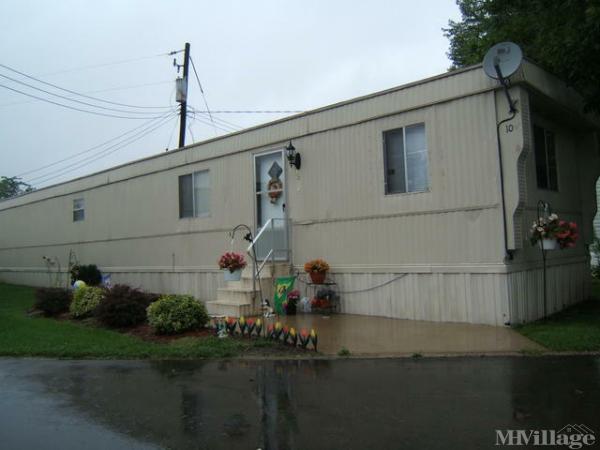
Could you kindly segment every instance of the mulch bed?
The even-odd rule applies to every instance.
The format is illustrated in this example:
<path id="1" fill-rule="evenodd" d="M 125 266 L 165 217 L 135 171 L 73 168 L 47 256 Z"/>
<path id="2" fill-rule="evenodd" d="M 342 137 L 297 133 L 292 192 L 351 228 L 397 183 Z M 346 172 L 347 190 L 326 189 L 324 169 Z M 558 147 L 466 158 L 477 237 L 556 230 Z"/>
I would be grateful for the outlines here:
<path id="1" fill-rule="evenodd" d="M 214 335 L 214 330 L 206 329 L 185 332 L 177 335 L 159 335 L 155 334 L 154 330 L 149 324 L 143 324 L 135 327 L 119 330 L 118 331 L 132 335 L 147 341 L 158 342 L 164 343 L 187 337 L 206 337 Z"/>

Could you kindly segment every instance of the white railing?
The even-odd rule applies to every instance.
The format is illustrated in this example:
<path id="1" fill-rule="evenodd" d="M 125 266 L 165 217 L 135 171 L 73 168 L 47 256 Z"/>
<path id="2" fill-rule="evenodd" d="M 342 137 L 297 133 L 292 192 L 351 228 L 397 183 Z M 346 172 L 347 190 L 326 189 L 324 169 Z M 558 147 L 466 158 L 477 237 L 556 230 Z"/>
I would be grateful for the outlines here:
<path id="1" fill-rule="evenodd" d="M 270 218 L 262 227 L 258 232 L 248 247 L 247 252 L 255 262 L 255 267 L 253 277 L 253 286 L 254 288 L 262 270 L 267 262 L 271 261 L 272 270 L 272 274 L 274 274 L 275 261 L 291 261 L 290 228 L 289 223 L 289 219 L 277 218 Z"/>

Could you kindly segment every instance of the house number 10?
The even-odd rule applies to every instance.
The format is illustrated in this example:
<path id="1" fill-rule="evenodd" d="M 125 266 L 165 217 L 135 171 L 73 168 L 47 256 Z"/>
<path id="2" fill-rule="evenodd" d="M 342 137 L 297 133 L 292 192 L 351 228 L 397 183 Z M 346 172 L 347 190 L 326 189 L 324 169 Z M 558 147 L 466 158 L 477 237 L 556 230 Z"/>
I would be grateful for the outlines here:
<path id="1" fill-rule="evenodd" d="M 506 132 L 508 133 L 512 133 L 514 130 L 514 128 L 512 124 L 508 124 L 504 127 L 506 127 Z"/>

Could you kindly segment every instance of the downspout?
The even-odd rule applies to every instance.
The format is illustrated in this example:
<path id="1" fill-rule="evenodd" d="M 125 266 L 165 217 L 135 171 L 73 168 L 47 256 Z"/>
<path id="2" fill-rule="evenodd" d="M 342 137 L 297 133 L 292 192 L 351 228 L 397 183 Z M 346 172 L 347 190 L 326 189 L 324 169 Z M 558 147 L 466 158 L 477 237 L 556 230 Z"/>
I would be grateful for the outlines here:
<path id="1" fill-rule="evenodd" d="M 502 149 L 500 135 L 500 129 L 501 125 L 514 119 L 517 112 L 516 108 L 512 108 L 511 115 L 507 118 L 497 122 L 497 134 L 496 132 L 499 166 L 501 197 L 504 242 L 505 258 L 512 261 L 514 257 L 513 250 L 508 249 L 508 228 L 506 216 L 506 204 L 504 184 L 503 162 L 502 155 Z M 494 92 L 494 102 L 496 113 L 497 115 L 496 101 L 495 90 Z"/>

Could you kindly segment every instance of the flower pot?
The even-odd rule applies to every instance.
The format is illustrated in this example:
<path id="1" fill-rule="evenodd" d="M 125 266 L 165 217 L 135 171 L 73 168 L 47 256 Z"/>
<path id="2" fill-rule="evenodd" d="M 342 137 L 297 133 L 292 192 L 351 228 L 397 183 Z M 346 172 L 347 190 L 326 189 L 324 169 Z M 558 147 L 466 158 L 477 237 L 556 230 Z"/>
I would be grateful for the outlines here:
<path id="1" fill-rule="evenodd" d="M 288 303 L 287 307 L 286 308 L 286 315 L 296 315 L 297 308 L 295 303 Z"/>
<path id="2" fill-rule="evenodd" d="M 312 283 L 315 284 L 323 284 L 325 280 L 326 274 L 326 272 L 311 272 L 309 273 Z"/>
<path id="3" fill-rule="evenodd" d="M 543 250 L 556 250 L 558 246 L 557 240 L 555 239 L 543 239 L 540 241 L 540 245 Z"/>
<path id="4" fill-rule="evenodd" d="M 227 281 L 239 281 L 241 280 L 242 270 L 240 269 L 231 272 L 227 269 L 225 269 L 224 271 L 223 269 L 224 276 L 224 280 Z"/>

